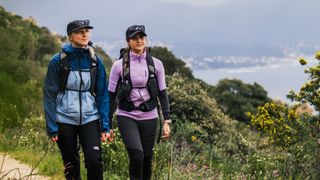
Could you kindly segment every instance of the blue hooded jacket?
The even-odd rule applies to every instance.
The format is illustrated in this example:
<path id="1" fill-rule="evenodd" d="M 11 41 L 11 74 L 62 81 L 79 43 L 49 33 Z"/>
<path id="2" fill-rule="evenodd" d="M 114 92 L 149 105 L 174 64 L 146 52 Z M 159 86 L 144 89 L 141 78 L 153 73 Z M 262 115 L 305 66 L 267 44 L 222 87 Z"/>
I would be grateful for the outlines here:
<path id="1" fill-rule="evenodd" d="M 84 48 L 75 48 L 70 45 L 72 44 L 66 44 L 62 49 L 67 55 L 70 71 L 66 86 L 66 90 L 62 92 L 59 91 L 59 74 L 60 54 L 54 55 L 49 64 L 44 85 L 44 107 L 47 131 L 49 136 L 54 136 L 58 134 L 58 129 L 57 122 L 75 125 L 81 125 L 86 124 L 95 120 L 100 120 L 101 126 L 101 131 L 105 132 L 109 132 L 109 98 L 107 84 L 106 72 L 103 64 L 99 56 L 97 59 L 97 64 L 98 72 L 95 93 L 95 98 L 90 91 L 90 87 L 91 83 L 90 78 L 90 54 L 88 49 Z"/>

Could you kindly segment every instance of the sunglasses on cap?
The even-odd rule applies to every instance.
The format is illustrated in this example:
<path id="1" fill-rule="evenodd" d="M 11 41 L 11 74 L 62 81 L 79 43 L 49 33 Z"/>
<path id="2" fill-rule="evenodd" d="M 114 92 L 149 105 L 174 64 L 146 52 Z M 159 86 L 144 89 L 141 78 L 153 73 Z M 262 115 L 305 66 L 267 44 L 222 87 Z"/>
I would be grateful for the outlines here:
<path id="1" fill-rule="evenodd" d="M 133 26 L 129 27 L 128 31 L 143 31 L 144 33 L 145 29 L 145 26 L 143 25 L 135 25 L 137 26 Z"/>
<path id="2" fill-rule="evenodd" d="M 143 36 L 147 36 L 147 34 L 145 32 L 145 26 L 143 25 L 133 25 L 129 27 L 128 28 L 126 32 L 126 38 L 127 40 L 133 37 L 134 36 L 139 33 L 145 35 Z"/>

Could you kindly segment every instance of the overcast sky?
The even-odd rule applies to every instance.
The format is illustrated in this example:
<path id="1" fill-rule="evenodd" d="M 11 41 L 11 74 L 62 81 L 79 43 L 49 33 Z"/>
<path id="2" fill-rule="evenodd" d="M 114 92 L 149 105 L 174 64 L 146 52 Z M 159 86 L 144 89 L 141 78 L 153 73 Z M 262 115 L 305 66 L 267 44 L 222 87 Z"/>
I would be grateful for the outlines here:
<path id="1" fill-rule="evenodd" d="M 124 33 L 127 27 L 132 24 L 145 24 L 150 39 L 170 43 L 168 44 L 187 43 L 228 44 L 243 45 L 268 44 L 272 45 L 285 44 L 292 44 L 302 42 L 316 44 L 320 41 L 315 37 L 320 27 L 318 22 L 320 2 L 319 0 L 133 0 L 90 0 L 90 1 L 78 0 L 0 0 L 0 4 L 4 6 L 8 11 L 12 11 L 24 16 L 32 16 L 38 21 L 39 25 L 48 27 L 53 31 L 64 34 L 66 25 L 70 20 L 85 18 L 90 19 L 95 28 L 94 32 L 94 36 L 108 39 L 114 39 L 119 40 L 124 38 Z"/>
<path id="2" fill-rule="evenodd" d="M 221 63 L 228 62 L 223 65 L 223 69 L 219 71 L 198 71 L 194 74 L 209 82 L 215 83 L 223 77 L 238 78 L 250 83 L 256 81 L 264 86 L 270 93 L 272 97 L 279 97 L 284 99 L 286 93 L 292 88 L 296 89 L 301 86 L 305 78 L 301 69 L 296 62 L 298 57 L 311 55 L 320 47 L 319 28 L 320 30 L 319 15 L 320 0 L 111 0 L 0 0 L 0 4 L 8 11 L 13 12 L 24 17 L 33 17 L 39 25 L 48 27 L 52 31 L 66 36 L 66 26 L 68 22 L 77 19 L 90 19 L 93 26 L 93 39 L 99 42 L 113 58 L 120 47 L 124 45 L 124 36 L 126 28 L 133 24 L 145 24 L 149 42 L 164 45 L 173 50 L 174 54 L 190 63 L 215 63 L 211 64 L 204 64 L 207 69 L 215 69 L 217 62 Z M 229 62 L 235 62 L 229 70 L 227 66 Z M 252 60 L 258 60 L 256 65 L 248 63 Z M 238 72 L 237 67 L 242 68 Z M 261 68 L 261 61 L 264 67 Z"/>

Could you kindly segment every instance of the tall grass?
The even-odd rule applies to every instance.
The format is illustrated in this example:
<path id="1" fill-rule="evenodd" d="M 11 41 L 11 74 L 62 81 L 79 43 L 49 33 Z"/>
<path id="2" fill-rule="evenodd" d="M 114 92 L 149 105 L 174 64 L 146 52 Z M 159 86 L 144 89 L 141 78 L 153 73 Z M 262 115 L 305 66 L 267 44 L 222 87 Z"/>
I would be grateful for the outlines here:
<path id="1" fill-rule="evenodd" d="M 299 167 L 299 158 L 293 156 L 274 147 L 270 147 L 263 139 L 245 126 L 237 125 L 239 132 L 229 131 L 218 135 L 216 139 L 209 141 L 205 138 L 208 134 L 203 134 L 197 125 L 193 123 L 179 123 L 173 126 L 173 132 L 172 136 L 169 140 L 161 142 L 155 146 L 153 163 L 153 174 L 152 179 L 167 180 L 185 180 L 204 179 L 208 180 L 217 179 L 285 179 L 289 178 L 298 179 L 317 179 L 317 174 L 305 168 L 311 167 L 312 157 L 308 158 L 304 157 L 306 161 L 304 167 Z M 32 167 L 36 167 L 39 173 L 57 179 L 63 179 L 63 173 L 64 169 L 60 153 L 56 144 L 53 143 L 46 137 L 43 117 L 29 118 L 21 129 L 11 129 L 0 135 L 0 151 L 7 153 Z M 103 147 L 104 175 L 105 179 L 125 180 L 128 179 L 128 158 L 126 150 L 117 128 L 115 128 L 116 137 L 114 143 L 103 143 Z M 81 160 L 81 175 L 86 180 L 86 171 L 83 163 Z M 314 150 L 318 148 L 318 144 L 309 145 Z M 81 158 L 83 161 L 83 156 L 81 152 Z"/>

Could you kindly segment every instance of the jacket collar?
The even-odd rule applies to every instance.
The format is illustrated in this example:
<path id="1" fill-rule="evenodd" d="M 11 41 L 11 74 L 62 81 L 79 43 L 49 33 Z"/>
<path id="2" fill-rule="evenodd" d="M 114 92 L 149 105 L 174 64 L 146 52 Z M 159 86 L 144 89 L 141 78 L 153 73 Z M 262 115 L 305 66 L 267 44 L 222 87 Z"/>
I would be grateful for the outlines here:
<path id="1" fill-rule="evenodd" d="M 130 60 L 134 60 L 132 61 L 137 60 L 147 59 L 146 58 L 146 50 L 143 54 L 139 54 L 141 55 L 135 53 L 130 50 Z"/>
<path id="2" fill-rule="evenodd" d="M 83 52 L 88 50 L 85 48 L 75 48 L 70 44 L 72 43 L 68 43 L 66 44 L 62 47 L 62 50 L 67 53 L 68 53 Z"/>

